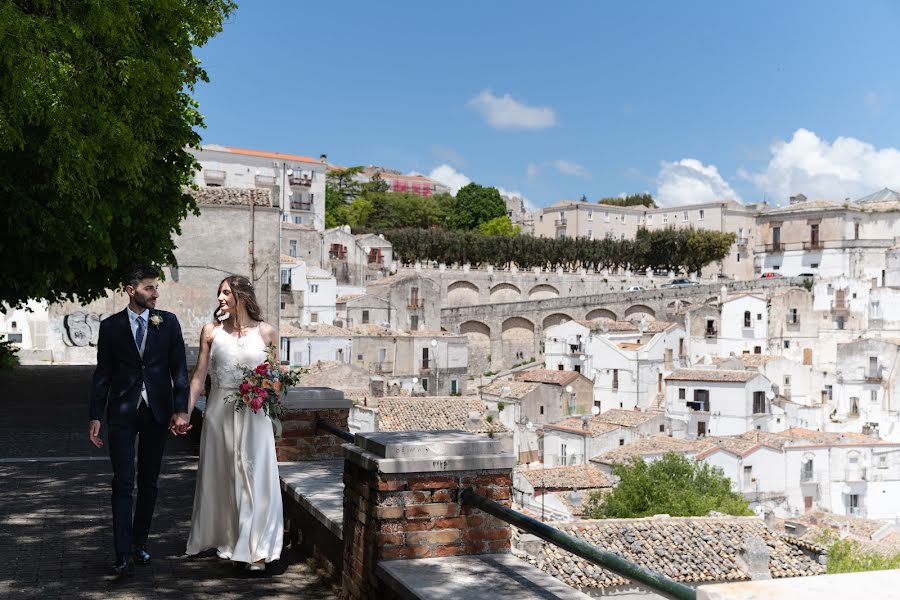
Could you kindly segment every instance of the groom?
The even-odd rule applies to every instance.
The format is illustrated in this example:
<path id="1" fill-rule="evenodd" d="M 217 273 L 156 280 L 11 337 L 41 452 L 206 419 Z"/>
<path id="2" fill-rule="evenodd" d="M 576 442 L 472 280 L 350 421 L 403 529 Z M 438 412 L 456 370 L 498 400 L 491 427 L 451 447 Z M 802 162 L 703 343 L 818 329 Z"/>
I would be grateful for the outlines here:
<path id="1" fill-rule="evenodd" d="M 123 282 L 130 301 L 126 309 L 101 321 L 97 349 L 97 366 L 94 374 L 90 410 L 89 439 L 97 447 L 104 445 L 99 436 L 101 420 L 105 412 L 108 424 L 109 452 L 114 474 L 112 482 L 112 508 L 116 561 L 110 573 L 120 578 L 133 573 L 131 555 L 138 564 L 150 564 L 151 558 L 146 545 L 157 496 L 157 482 L 168 430 L 177 435 L 188 430 L 188 381 L 184 343 L 180 326 L 175 314 L 155 309 L 159 291 L 159 273 L 152 267 L 141 267 L 128 274 Z M 136 477 L 138 488 L 136 506 L 132 512 L 132 496 Z M 137 473 L 135 478 L 135 442 L 138 438 Z"/>

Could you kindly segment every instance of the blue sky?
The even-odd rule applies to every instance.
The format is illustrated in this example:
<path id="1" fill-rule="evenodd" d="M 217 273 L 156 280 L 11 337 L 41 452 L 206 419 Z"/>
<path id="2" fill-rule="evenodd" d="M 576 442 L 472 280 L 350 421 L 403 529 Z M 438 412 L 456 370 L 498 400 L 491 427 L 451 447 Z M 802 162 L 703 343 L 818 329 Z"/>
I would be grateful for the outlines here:
<path id="1" fill-rule="evenodd" d="M 791 193 L 838 199 L 860 196 L 885 186 L 900 190 L 900 44 L 900 2 L 559 2 L 317 2 L 244 0 L 221 34 L 197 53 L 212 79 L 196 93 L 207 123 L 203 142 L 317 156 L 324 152 L 335 165 L 372 164 L 428 174 L 457 185 L 469 180 L 522 194 L 533 206 L 545 206 L 562 199 L 597 198 L 647 190 L 669 205 L 731 197 L 747 202 L 784 202 Z"/>

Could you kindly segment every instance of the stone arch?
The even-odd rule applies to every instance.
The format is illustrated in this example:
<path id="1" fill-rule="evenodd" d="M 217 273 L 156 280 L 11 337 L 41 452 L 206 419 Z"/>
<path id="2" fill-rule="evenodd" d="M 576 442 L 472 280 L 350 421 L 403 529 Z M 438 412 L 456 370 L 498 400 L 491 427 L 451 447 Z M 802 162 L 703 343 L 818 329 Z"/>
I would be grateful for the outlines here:
<path id="1" fill-rule="evenodd" d="M 544 318 L 542 322 L 545 330 L 550 327 L 574 320 L 570 316 L 564 313 L 554 313 Z"/>
<path id="2" fill-rule="evenodd" d="M 474 305 L 479 303 L 479 288 L 473 283 L 469 281 L 457 281 L 452 283 L 448 286 L 447 303 L 450 306 Z"/>
<path id="3" fill-rule="evenodd" d="M 553 286 L 548 284 L 538 284 L 529 291 L 528 298 L 530 300 L 537 300 L 551 298 L 556 298 L 560 296 L 559 290 Z"/>
<path id="4" fill-rule="evenodd" d="M 460 326 L 460 334 L 466 336 L 468 343 L 470 374 L 476 376 L 490 370 L 490 356 L 491 352 L 490 327 L 484 323 L 479 321 L 465 321 Z"/>
<path id="5" fill-rule="evenodd" d="M 617 320 L 617 314 L 611 310 L 604 308 L 597 308 L 588 312 L 586 316 L 586 320 L 604 319 Z"/>
<path id="6" fill-rule="evenodd" d="M 535 326 L 533 322 L 523 317 L 511 317 L 503 322 L 501 329 L 502 359 L 502 367 L 509 367 L 523 360 L 534 357 L 535 351 Z"/>
<path id="7" fill-rule="evenodd" d="M 626 320 L 638 320 L 642 318 L 649 320 L 655 320 L 656 313 L 653 309 L 645 305 L 639 304 L 631 306 L 625 311 L 624 316 Z"/>
<path id="8" fill-rule="evenodd" d="M 683 308 L 685 307 L 689 307 L 693 304 L 687 300 L 681 299 L 675 299 L 667 304 L 667 309 L 673 310 L 679 307 Z"/>
<path id="9" fill-rule="evenodd" d="M 491 303 L 504 302 L 514 302 L 522 299 L 522 293 L 520 288 L 508 282 L 504 282 L 496 285 L 490 289 L 490 299 Z"/>

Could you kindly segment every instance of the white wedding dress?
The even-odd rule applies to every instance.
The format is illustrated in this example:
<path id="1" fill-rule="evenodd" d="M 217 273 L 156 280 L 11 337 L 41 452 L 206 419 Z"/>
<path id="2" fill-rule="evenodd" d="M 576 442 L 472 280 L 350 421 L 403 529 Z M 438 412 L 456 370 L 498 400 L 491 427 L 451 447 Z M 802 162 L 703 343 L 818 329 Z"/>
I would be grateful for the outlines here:
<path id="1" fill-rule="evenodd" d="M 283 510 L 272 422 L 262 411 L 254 414 L 249 408 L 237 414 L 234 403 L 225 401 L 226 396 L 236 391 L 244 374 L 235 366 L 239 364 L 252 368 L 266 359 L 265 343 L 256 327 L 241 338 L 233 337 L 217 325 L 211 344 L 209 369 L 212 385 L 203 419 L 198 471 L 189 538 L 186 553 L 191 556 L 215 547 L 219 557 L 239 562 L 252 563 L 262 560 L 268 562 L 279 559 L 283 542 Z"/>

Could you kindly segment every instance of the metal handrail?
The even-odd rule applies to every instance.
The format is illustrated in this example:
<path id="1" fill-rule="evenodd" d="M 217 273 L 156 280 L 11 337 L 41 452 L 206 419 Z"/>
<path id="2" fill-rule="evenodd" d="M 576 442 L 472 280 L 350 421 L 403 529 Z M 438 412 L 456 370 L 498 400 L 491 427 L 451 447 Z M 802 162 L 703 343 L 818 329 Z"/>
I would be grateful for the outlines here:
<path id="1" fill-rule="evenodd" d="M 613 553 L 606 551 L 539 521 L 477 494 L 473 488 L 465 488 L 460 495 L 461 503 L 474 506 L 485 512 L 597 565 L 632 581 L 646 586 L 656 592 L 676 600 L 696 600 L 696 591 L 685 585 L 667 578 L 660 574 L 640 566 Z"/>
<path id="2" fill-rule="evenodd" d="M 320 419 L 316 419 L 315 426 L 317 430 L 320 429 L 324 430 L 331 434 L 341 438 L 348 442 L 354 442 L 355 436 L 351 433 Z"/>

